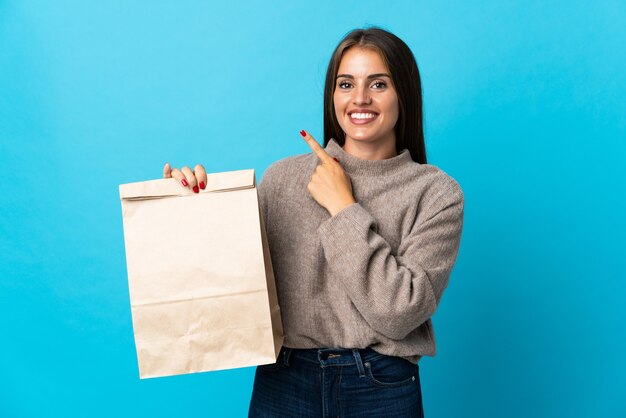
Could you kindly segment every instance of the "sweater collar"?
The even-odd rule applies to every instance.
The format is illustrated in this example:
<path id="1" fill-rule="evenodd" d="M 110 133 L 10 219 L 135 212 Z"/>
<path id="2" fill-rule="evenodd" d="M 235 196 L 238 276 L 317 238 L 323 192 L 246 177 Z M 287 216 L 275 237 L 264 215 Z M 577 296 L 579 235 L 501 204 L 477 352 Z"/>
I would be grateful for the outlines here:
<path id="1" fill-rule="evenodd" d="M 334 138 L 330 138 L 325 150 L 330 155 L 337 158 L 346 172 L 351 175 L 357 175 L 361 174 L 370 175 L 375 175 L 388 174 L 398 170 L 413 162 L 409 151 L 405 148 L 400 153 L 393 157 L 382 160 L 366 160 L 358 158 L 348 153 L 338 144 Z"/>

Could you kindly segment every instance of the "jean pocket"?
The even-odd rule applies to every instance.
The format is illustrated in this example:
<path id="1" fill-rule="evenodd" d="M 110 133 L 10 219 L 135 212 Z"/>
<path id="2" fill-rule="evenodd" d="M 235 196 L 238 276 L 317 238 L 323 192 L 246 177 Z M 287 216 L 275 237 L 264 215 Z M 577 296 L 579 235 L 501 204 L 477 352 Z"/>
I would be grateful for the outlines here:
<path id="1" fill-rule="evenodd" d="M 399 357 L 387 356 L 383 356 L 364 363 L 366 375 L 369 381 L 374 385 L 380 387 L 394 387 L 412 384 L 419 380 L 419 370 L 417 365 L 412 363 L 405 359 Z"/>
<path id="2" fill-rule="evenodd" d="M 275 363 L 267 364 L 258 366 L 259 370 L 265 373 L 271 373 L 276 372 L 282 369 L 284 365 L 284 364 L 281 358 Z"/>

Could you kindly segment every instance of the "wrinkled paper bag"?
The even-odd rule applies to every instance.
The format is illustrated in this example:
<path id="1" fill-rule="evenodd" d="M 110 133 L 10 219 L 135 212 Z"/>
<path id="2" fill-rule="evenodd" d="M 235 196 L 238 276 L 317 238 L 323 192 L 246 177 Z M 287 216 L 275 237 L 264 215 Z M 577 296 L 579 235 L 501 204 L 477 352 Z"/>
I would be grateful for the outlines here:
<path id="1" fill-rule="evenodd" d="M 119 186 L 123 217 L 123 223 L 132 318 L 140 378 L 156 377 L 250 366 L 275 362 L 283 341 L 283 332 L 274 279 L 263 219 L 259 206 L 254 169 L 207 174 L 207 186 L 197 194 L 181 186 L 174 178 L 123 184 Z"/>

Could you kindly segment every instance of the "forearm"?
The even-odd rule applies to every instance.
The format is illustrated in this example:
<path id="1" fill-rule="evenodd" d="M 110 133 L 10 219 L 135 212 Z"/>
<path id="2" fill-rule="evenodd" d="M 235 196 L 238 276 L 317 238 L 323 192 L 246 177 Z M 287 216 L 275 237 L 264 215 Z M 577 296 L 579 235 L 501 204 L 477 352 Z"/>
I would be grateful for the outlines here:
<path id="1" fill-rule="evenodd" d="M 443 211 L 440 215 L 427 220 L 403 240 L 397 255 L 393 254 L 391 246 L 376 230 L 376 220 L 359 204 L 351 205 L 320 225 L 319 231 L 326 259 L 333 273 L 342 285 L 356 307 L 374 330 L 393 339 L 401 339 L 433 315 L 447 283 L 458 252 L 462 222 L 462 202 Z"/>

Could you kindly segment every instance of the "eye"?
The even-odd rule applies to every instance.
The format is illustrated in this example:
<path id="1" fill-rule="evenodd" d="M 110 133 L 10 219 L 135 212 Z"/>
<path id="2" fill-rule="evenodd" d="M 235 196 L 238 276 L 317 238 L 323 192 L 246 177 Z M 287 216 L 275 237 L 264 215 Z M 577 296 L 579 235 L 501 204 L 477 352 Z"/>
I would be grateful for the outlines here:
<path id="1" fill-rule="evenodd" d="M 342 89 L 344 89 L 350 86 L 350 83 L 346 81 L 342 81 L 338 83 L 338 87 Z"/>
<path id="2" fill-rule="evenodd" d="M 378 86 L 380 87 L 375 87 L 379 89 L 386 87 L 386 83 L 382 81 L 375 81 L 372 86 Z"/>

